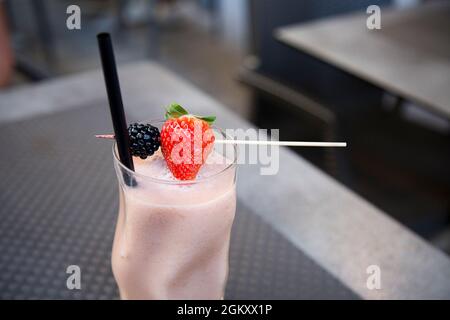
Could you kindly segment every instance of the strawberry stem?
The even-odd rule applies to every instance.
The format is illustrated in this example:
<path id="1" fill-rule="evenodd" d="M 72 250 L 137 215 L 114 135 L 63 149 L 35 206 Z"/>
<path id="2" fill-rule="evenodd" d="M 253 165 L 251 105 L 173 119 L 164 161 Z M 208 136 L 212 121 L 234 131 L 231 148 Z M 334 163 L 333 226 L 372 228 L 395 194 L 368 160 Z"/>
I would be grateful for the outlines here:
<path id="1" fill-rule="evenodd" d="M 184 115 L 188 115 L 188 112 L 180 105 L 176 103 L 172 103 L 171 105 L 166 108 L 166 112 L 165 117 L 167 119 L 176 118 L 180 117 Z"/>
<path id="2" fill-rule="evenodd" d="M 167 107 L 166 108 L 165 119 L 178 118 L 185 115 L 189 115 L 189 112 L 186 110 L 180 105 L 176 103 L 173 103 Z M 208 123 L 210 125 L 212 125 L 216 119 L 216 116 L 203 116 L 191 115 L 193 116 Z"/>

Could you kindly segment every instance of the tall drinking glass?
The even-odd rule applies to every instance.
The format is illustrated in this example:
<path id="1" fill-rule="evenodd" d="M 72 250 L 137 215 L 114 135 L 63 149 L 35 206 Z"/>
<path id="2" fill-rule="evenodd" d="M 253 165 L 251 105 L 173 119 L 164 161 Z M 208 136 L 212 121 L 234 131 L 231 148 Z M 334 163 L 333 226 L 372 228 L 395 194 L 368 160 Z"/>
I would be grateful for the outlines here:
<path id="1" fill-rule="evenodd" d="M 122 299 L 222 299 L 228 274 L 228 261 L 230 234 L 236 207 L 236 146 L 215 144 L 214 148 L 196 179 L 191 181 L 179 181 L 172 179 L 160 152 L 145 160 L 134 158 L 135 172 L 131 171 L 119 161 L 115 145 L 113 148 L 114 165 L 119 183 L 120 202 L 112 254 L 112 268 Z M 213 128 L 216 139 L 227 139 L 225 133 L 219 129 Z"/>

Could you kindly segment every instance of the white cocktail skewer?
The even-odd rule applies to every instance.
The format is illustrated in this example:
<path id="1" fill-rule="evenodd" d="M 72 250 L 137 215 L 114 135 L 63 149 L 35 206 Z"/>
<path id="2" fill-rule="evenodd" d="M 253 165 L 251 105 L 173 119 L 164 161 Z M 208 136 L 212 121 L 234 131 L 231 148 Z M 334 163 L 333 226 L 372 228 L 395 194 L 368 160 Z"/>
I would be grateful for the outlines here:
<path id="1" fill-rule="evenodd" d="M 346 147 L 348 143 L 344 142 L 323 142 L 301 141 L 285 141 L 263 140 L 224 140 L 216 139 L 214 143 L 225 144 L 232 144 L 255 145 L 259 145 L 282 146 L 305 147 Z M 110 139 L 114 139 L 114 135 L 109 134 L 107 135 L 95 135 L 96 138 Z"/>
<path id="2" fill-rule="evenodd" d="M 213 142 L 224 144 L 234 144 L 255 145 L 259 145 L 282 146 L 305 147 L 346 147 L 348 143 L 344 142 L 324 142 L 302 141 L 285 141 L 263 140 L 219 140 L 217 139 Z"/>

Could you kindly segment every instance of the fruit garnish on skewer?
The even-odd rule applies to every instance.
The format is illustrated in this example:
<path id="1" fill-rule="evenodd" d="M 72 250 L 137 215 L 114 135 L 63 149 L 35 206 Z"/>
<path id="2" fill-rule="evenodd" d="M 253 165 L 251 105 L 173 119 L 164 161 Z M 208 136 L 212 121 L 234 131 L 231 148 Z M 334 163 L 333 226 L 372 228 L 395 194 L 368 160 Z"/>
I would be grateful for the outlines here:
<path id="1" fill-rule="evenodd" d="M 210 126 L 215 120 L 215 116 L 202 117 L 190 114 L 178 104 L 173 103 L 167 108 L 165 116 L 166 120 L 162 127 L 161 132 L 155 127 L 149 124 L 132 123 L 128 128 L 128 132 L 130 141 L 130 151 L 132 155 L 144 159 L 154 154 L 160 147 L 168 167 L 176 179 L 181 180 L 191 180 L 195 178 L 202 165 L 205 163 L 208 156 L 212 151 L 215 138 L 212 130 Z M 99 138 L 114 139 L 114 135 L 95 135 Z"/>
<path id="2" fill-rule="evenodd" d="M 167 164 L 174 177 L 180 180 L 191 180 L 195 178 L 202 165 L 205 163 L 208 156 L 212 151 L 214 143 L 229 144 L 306 147 L 347 147 L 347 142 L 289 141 L 265 140 L 252 140 L 220 139 L 216 140 L 210 126 L 216 120 L 215 116 L 202 117 L 190 114 L 178 104 L 173 103 L 167 109 L 166 115 L 166 120 L 162 127 L 161 132 L 155 127 L 149 124 L 142 124 L 134 123 L 128 127 L 128 132 L 130 140 L 130 153 L 143 159 L 153 155 L 160 146 Z M 108 134 L 106 135 L 95 135 L 99 138 L 114 139 L 114 135 Z"/>
<path id="3" fill-rule="evenodd" d="M 180 180 L 191 180 L 195 178 L 202 165 L 204 164 L 208 156 L 212 152 L 215 137 L 210 126 L 215 120 L 215 116 L 201 117 L 190 114 L 178 104 L 172 104 L 167 109 L 166 116 L 166 121 L 162 127 L 161 132 L 161 149 L 168 166 L 174 177 Z"/>

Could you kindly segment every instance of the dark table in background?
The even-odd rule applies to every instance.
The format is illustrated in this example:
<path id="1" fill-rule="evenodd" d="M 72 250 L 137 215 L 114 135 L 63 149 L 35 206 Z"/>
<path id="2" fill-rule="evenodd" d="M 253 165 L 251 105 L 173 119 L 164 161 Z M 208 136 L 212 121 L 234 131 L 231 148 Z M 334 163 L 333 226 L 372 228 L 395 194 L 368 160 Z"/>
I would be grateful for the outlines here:
<path id="1" fill-rule="evenodd" d="M 450 3 L 445 1 L 438 1 L 425 5 L 421 5 L 411 9 L 397 10 L 381 8 L 381 29 L 370 30 L 365 26 L 369 14 L 361 13 L 339 16 L 301 24 L 283 27 L 276 30 L 275 36 L 282 42 L 368 82 L 404 100 L 413 102 L 446 119 L 450 119 L 450 58 L 450 44 L 449 40 L 450 21 Z"/>

